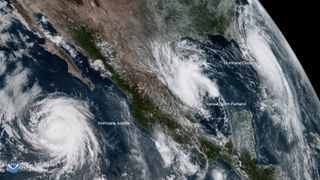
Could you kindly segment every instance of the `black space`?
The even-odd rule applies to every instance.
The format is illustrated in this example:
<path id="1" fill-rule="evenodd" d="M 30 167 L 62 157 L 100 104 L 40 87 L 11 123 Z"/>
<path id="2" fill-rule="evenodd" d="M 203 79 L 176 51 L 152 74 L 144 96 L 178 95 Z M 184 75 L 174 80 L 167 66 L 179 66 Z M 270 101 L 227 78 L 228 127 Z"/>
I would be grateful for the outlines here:
<path id="1" fill-rule="evenodd" d="M 319 12 L 317 4 L 317 1 L 308 1 L 286 0 L 260 0 L 264 7 L 280 29 L 289 43 L 298 58 L 309 78 L 319 98 L 320 92 L 320 80 L 317 78 L 320 78 L 319 59 L 320 48 L 319 47 L 319 34 L 320 32 L 318 27 L 319 25 Z"/>

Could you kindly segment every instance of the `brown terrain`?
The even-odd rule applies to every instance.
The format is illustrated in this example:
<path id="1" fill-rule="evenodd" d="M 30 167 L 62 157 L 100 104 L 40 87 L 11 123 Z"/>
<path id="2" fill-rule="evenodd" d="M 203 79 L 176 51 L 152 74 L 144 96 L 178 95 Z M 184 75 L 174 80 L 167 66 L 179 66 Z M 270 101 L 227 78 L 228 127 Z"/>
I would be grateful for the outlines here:
<path id="1" fill-rule="evenodd" d="M 78 68 L 74 63 L 71 57 L 53 42 L 47 39 L 46 44 L 45 42 L 44 48 L 48 51 L 58 56 L 66 62 L 68 66 L 68 72 L 82 81 L 88 86 L 91 90 L 94 89 L 94 85 L 92 83 L 88 78 L 84 77 Z M 31 28 L 31 29 L 35 31 L 44 37 L 43 32 L 42 32 L 38 29 L 37 25 L 32 17 L 32 13 L 35 12 L 40 12 L 38 11 L 32 11 L 24 6 L 25 5 L 17 2 L 19 1 L 13 1 L 14 4 L 17 9 L 24 18 Z"/>
<path id="2" fill-rule="evenodd" d="M 50 22 L 64 39 L 76 45 L 79 51 L 87 55 L 93 61 L 101 57 L 92 55 L 98 49 L 103 58 L 106 67 L 112 67 L 110 80 L 116 81 L 115 74 L 119 77 L 117 85 L 130 97 L 133 114 L 143 127 L 149 127 L 156 124 L 165 127 L 170 137 L 200 159 L 220 159 L 225 160 L 241 174 L 245 171 L 251 177 L 263 177 L 270 180 L 274 171 L 273 167 L 261 167 L 256 165 L 254 158 L 246 151 L 240 155 L 234 148 L 233 142 L 226 143 L 222 146 L 201 132 L 201 130 L 190 114 L 183 112 L 188 108 L 179 108 L 182 104 L 167 88 L 159 79 L 152 68 L 154 61 L 151 48 L 151 43 L 159 34 L 164 35 L 169 31 L 157 23 L 158 19 L 149 7 L 154 7 L 159 5 L 156 0 L 30 0 L 12 0 L 16 8 L 35 32 L 45 37 L 38 26 L 33 17 L 33 13 L 42 13 Z M 184 31 L 188 34 L 192 30 L 186 28 L 185 22 L 192 24 L 201 34 L 212 33 L 211 29 L 217 28 L 217 32 L 226 32 L 231 22 L 228 18 L 233 11 L 233 1 L 224 1 L 216 0 L 217 4 L 215 14 L 208 10 L 207 6 L 199 6 L 192 12 L 187 9 L 187 14 L 192 14 L 193 19 L 184 18 L 184 14 L 177 14 L 183 20 L 179 30 Z M 81 72 L 74 63 L 72 58 L 53 42 L 48 39 L 45 45 L 46 50 L 59 56 L 68 63 L 68 71 L 88 85 L 92 90 L 93 86 L 89 79 L 83 77 Z M 87 39 L 81 44 L 74 38 L 72 29 L 77 31 L 79 27 L 87 27 L 95 35 L 89 38 L 95 38 L 93 52 L 89 52 L 92 45 Z M 176 12 L 186 10 L 182 7 L 179 11 L 170 5 L 175 2 L 174 0 L 165 5 L 173 11 L 167 11 L 167 23 L 176 26 L 174 17 Z M 178 0 L 182 4 L 188 4 L 194 2 L 189 0 Z M 223 17 L 218 9 L 226 10 L 227 16 Z M 107 44 L 107 46 L 99 46 L 99 44 Z M 189 118 L 183 123 L 178 123 Z"/>
<path id="3" fill-rule="evenodd" d="M 106 55 L 109 63 L 115 70 L 117 74 L 129 84 L 157 105 L 162 110 L 178 117 L 179 112 L 172 112 L 172 106 L 176 106 L 174 98 L 165 86 L 152 71 L 150 65 L 152 58 L 150 47 L 150 38 L 156 29 L 151 17 L 148 16 L 148 10 L 143 0 L 138 0 L 134 1 L 128 0 L 119 0 L 115 1 L 111 0 L 71 0 L 67 1 L 59 0 L 12 0 L 18 10 L 34 30 L 40 32 L 34 20 L 32 15 L 39 12 L 46 16 L 61 36 L 68 41 L 76 44 L 69 31 L 68 31 L 70 24 L 84 25 L 92 30 L 99 35 L 101 41 L 109 44 L 109 48 L 107 53 L 101 52 Z M 51 52 L 59 56 L 67 62 L 69 68 L 69 72 L 80 79 L 89 86 L 92 86 L 90 80 L 82 76 L 78 69 L 73 63 L 71 58 L 60 49 L 54 43 L 47 39 L 46 49 Z M 84 50 L 78 47 L 80 51 L 86 54 Z"/>

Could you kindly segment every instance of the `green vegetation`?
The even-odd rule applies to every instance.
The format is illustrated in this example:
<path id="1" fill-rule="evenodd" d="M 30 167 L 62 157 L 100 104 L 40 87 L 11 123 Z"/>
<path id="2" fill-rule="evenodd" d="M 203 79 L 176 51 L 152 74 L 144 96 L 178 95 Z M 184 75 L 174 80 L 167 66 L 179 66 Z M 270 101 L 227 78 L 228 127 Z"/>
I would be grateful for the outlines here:
<path id="1" fill-rule="evenodd" d="M 207 1 L 206 1 L 202 4 L 196 5 L 191 7 L 190 11 L 190 15 L 194 24 L 194 26 L 198 32 L 202 34 L 205 33 L 214 33 L 224 34 L 228 26 L 228 18 L 229 18 L 214 12 L 209 9 Z"/>
<path id="2" fill-rule="evenodd" d="M 115 71 L 111 65 L 107 63 L 107 61 L 96 46 L 95 43 L 96 36 L 94 31 L 85 26 L 81 25 L 76 25 L 68 23 L 69 27 L 69 32 L 76 44 L 84 50 L 90 58 L 94 60 L 98 59 L 103 60 L 105 67 L 112 75 L 111 80 L 125 93 L 131 98 L 131 103 L 133 111 L 133 116 L 141 126 L 147 129 L 151 129 L 155 124 L 159 124 L 173 131 L 174 130 L 181 128 L 178 122 L 165 113 L 160 110 L 148 97 L 139 92 L 138 88 L 134 86 L 131 86 L 124 81 Z"/>
<path id="3" fill-rule="evenodd" d="M 174 23 L 178 17 L 179 15 L 175 8 L 173 7 L 169 9 L 168 8 L 166 16 L 164 18 L 164 22 L 167 24 L 171 23 L 175 24 Z"/>
<path id="4" fill-rule="evenodd" d="M 233 157 L 238 157 L 242 164 L 243 170 L 248 174 L 251 179 L 273 179 L 274 168 L 270 167 L 261 167 L 256 164 L 256 160 L 252 158 L 248 152 L 244 152 L 239 157 L 231 141 L 226 143 L 225 147 L 221 147 L 202 136 L 184 129 L 182 127 L 175 119 L 164 112 L 149 98 L 143 95 L 136 86 L 130 85 L 116 73 L 112 66 L 108 64 L 107 59 L 103 57 L 98 48 L 96 47 L 95 42 L 96 36 L 93 30 L 85 26 L 72 24 L 68 23 L 69 27 L 69 32 L 76 44 L 86 51 L 87 55 L 92 59 L 99 59 L 103 60 L 106 69 L 111 72 L 112 75 L 111 80 L 125 93 L 130 97 L 130 100 L 134 117 L 137 123 L 142 127 L 152 132 L 153 127 L 156 125 L 161 125 L 172 138 L 176 142 L 180 144 L 184 148 L 190 152 L 201 161 L 206 160 L 206 156 L 211 161 L 218 160 L 222 160 L 231 165 L 232 166 L 236 166 L 236 159 Z M 192 147 L 196 141 L 200 151 Z"/>
<path id="5" fill-rule="evenodd" d="M 233 146 L 231 142 L 226 144 L 224 147 L 220 147 L 220 146 L 215 144 L 209 140 L 204 137 L 199 137 L 199 143 L 198 145 L 202 153 L 206 156 L 209 161 L 221 160 L 227 163 L 232 166 L 235 165 L 235 161 L 233 157 L 237 156 L 237 152 L 235 151 L 229 153 L 228 147 L 226 146 Z M 200 157 L 200 159 L 204 158 L 205 157 Z"/>
<path id="6" fill-rule="evenodd" d="M 180 124 L 174 119 L 160 110 L 148 97 L 144 96 L 140 93 L 134 88 L 130 88 L 126 90 L 132 95 L 132 101 L 133 115 L 134 117 L 142 127 L 149 129 L 153 129 L 152 128 L 155 124 L 159 124 L 167 128 L 172 131 L 181 128 Z"/>
<path id="7" fill-rule="evenodd" d="M 186 6 L 190 5 L 192 5 L 190 4 L 194 1 L 190 0 L 178 0 L 178 2 L 184 5 L 188 5 Z"/>
<path id="8" fill-rule="evenodd" d="M 189 32 L 194 30 L 200 35 L 209 33 L 210 34 L 225 34 L 234 16 L 234 10 L 232 5 L 228 6 L 226 11 L 219 8 L 220 0 L 183 0 L 173 1 L 161 0 L 157 0 L 156 8 L 160 13 L 163 18 L 163 22 L 168 26 L 176 30 L 183 32 Z"/>
<path id="9" fill-rule="evenodd" d="M 192 141 L 190 137 L 195 136 L 191 134 L 186 132 L 176 120 L 160 110 L 160 108 L 155 105 L 148 97 L 139 92 L 137 87 L 131 86 L 126 83 L 114 70 L 107 62 L 107 61 L 103 56 L 98 49 L 95 44 L 95 36 L 93 31 L 86 26 L 82 26 L 72 25 L 69 31 L 72 37 L 76 44 L 86 51 L 86 52 L 91 59 L 99 59 L 103 60 L 105 66 L 112 74 L 111 80 L 123 91 L 130 97 L 134 117 L 138 124 L 147 129 L 151 131 L 154 125 L 158 124 L 167 129 L 169 135 L 178 143 L 184 146 L 192 145 Z M 221 150 L 218 146 L 215 145 L 211 142 L 203 138 L 200 141 L 200 147 L 209 158 L 216 158 Z"/>
<path id="10" fill-rule="evenodd" d="M 234 146 L 232 142 L 230 141 L 228 141 L 225 145 L 226 150 L 228 154 L 232 154 L 236 153 L 236 149 L 235 151 Z"/>
<path id="11" fill-rule="evenodd" d="M 72 36 L 72 37 L 75 41 L 81 48 L 85 50 L 89 57 L 93 59 L 99 59 L 103 60 L 104 58 L 95 44 L 95 40 L 96 38 L 94 33 L 92 30 L 85 26 L 81 25 L 82 26 L 73 26 L 69 29 Z"/>
<path id="12" fill-rule="evenodd" d="M 190 151 L 192 155 L 193 155 L 201 162 L 206 162 L 207 158 L 206 160 L 205 158 L 202 153 L 201 155 L 201 151 L 200 153 L 196 148 L 192 148 Z"/>
<path id="13" fill-rule="evenodd" d="M 250 179 L 255 180 L 270 180 L 274 179 L 274 175 L 275 169 L 274 167 L 262 167 L 257 165 L 255 159 L 251 157 L 250 153 L 247 151 L 243 151 L 240 156 L 240 160 L 242 163 L 242 167 L 245 172 L 249 175 Z"/>
<path id="14" fill-rule="evenodd" d="M 214 144 L 208 140 L 204 138 L 200 138 L 202 139 L 199 139 L 199 146 L 201 150 L 208 158 L 209 159 L 218 160 L 216 159 L 221 159 L 221 148 L 218 146 Z"/>
<path id="15" fill-rule="evenodd" d="M 188 133 L 184 131 L 179 128 L 178 128 L 174 130 L 170 130 L 170 132 L 168 132 L 169 136 L 171 136 L 173 140 L 185 148 L 187 148 L 191 145 L 192 141 L 192 136 L 190 136 L 190 132 L 188 135 Z"/>
<path id="16" fill-rule="evenodd" d="M 230 140 L 227 144 L 226 142 L 224 149 L 214 144 L 206 139 L 201 138 L 200 141 L 200 148 L 202 152 L 206 155 L 209 160 L 222 160 L 232 166 L 234 166 L 236 163 L 235 159 L 232 158 L 233 156 L 238 157 L 241 163 L 241 167 L 248 175 L 251 180 L 273 180 L 274 178 L 275 168 L 271 166 L 261 166 L 257 164 L 256 160 L 252 157 L 248 151 L 244 151 L 239 155 L 234 149 L 232 142 Z M 200 160 L 202 159 L 200 156 Z"/>

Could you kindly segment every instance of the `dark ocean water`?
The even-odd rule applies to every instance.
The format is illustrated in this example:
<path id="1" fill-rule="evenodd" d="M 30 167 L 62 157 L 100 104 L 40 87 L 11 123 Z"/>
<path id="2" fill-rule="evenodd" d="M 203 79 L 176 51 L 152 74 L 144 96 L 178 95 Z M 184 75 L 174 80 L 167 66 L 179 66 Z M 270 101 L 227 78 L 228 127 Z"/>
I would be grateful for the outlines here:
<path id="1" fill-rule="evenodd" d="M 85 83 L 68 73 L 67 66 L 65 61 L 47 51 L 41 46 L 46 41 L 29 30 L 17 19 L 5 31 L 15 38 L 0 47 L 0 51 L 4 52 L 5 57 L 11 57 L 4 62 L 1 66 L 6 66 L 5 71 L 0 76 L 0 91 L 6 87 L 5 79 L 11 75 L 18 68 L 28 69 L 28 83 L 22 88 L 24 93 L 30 91 L 35 84 L 41 88 L 41 93 L 34 98 L 34 102 L 40 101 L 50 95 L 54 94 L 58 97 L 67 97 L 88 102 L 91 111 L 94 116 L 92 124 L 93 131 L 99 139 L 102 145 L 103 153 L 98 156 L 101 161 L 97 162 L 97 166 L 101 167 L 101 173 L 106 175 L 110 179 L 118 179 L 124 173 L 132 177 L 140 177 L 139 170 L 146 168 L 141 165 L 137 165 L 137 162 L 131 158 L 133 149 L 138 149 L 137 155 L 141 155 L 141 160 L 153 165 L 147 168 L 154 175 L 162 173 L 159 154 L 155 153 L 151 156 L 143 156 L 149 152 L 157 152 L 151 139 L 151 136 L 136 125 L 133 120 L 130 111 L 130 106 L 124 94 L 109 80 L 101 77 L 100 73 L 90 68 L 89 60 L 85 56 L 78 52 L 77 56 L 74 60 L 82 73 L 92 81 L 96 88 L 91 91 Z M 40 152 L 38 156 L 36 150 L 32 151 L 32 145 L 24 144 L 25 149 L 31 149 L 20 153 L 12 143 L 8 143 L 9 137 L 1 127 L 1 142 L 2 146 L 0 158 L 8 162 L 15 157 L 18 161 L 23 162 L 35 163 L 37 161 L 47 161 L 47 159 L 41 157 Z M 46 177 L 45 173 L 30 172 L 22 170 L 17 174 L 13 175 L 6 172 L 0 174 L 0 179 L 20 179 Z M 83 178 L 87 174 L 91 174 L 88 169 L 83 168 L 73 173 L 71 178 Z M 18 115 L 14 118 L 24 119 L 21 121 L 28 124 L 29 119 L 28 108 L 32 108 L 32 104 L 28 104 L 26 110 L 22 117 Z M 125 122 L 130 125 L 123 126 L 102 125 L 98 122 Z M 29 53 L 24 53 L 20 56 L 17 56 L 12 53 L 21 49 L 27 49 Z M 3 14 L 12 13 L 14 9 L 8 5 L 5 10 L 1 9 Z M 57 32 L 49 25 L 44 27 L 54 35 Z M 131 137 L 138 141 L 139 145 L 133 143 Z M 42 17 L 39 13 L 34 17 Z M 32 47 L 26 47 L 31 43 Z M 3 115 L 1 111 L 0 117 Z"/>
<path id="2" fill-rule="evenodd" d="M 73 60 L 85 77 L 89 78 L 95 86 L 94 90 L 90 90 L 87 85 L 77 78 L 71 75 L 68 71 L 66 62 L 57 56 L 45 50 L 41 45 L 44 45 L 45 39 L 39 37 L 28 29 L 17 19 L 13 19 L 9 28 L 5 30 L 13 37 L 12 41 L 8 41 L 4 46 L 0 46 L 0 50 L 8 57 L 2 65 L 6 66 L 5 70 L 0 76 L 0 91 L 4 89 L 7 85 L 5 80 L 12 75 L 20 68 L 28 70 L 27 84 L 23 85 L 22 92 L 30 92 L 35 85 L 41 87 L 41 92 L 24 108 L 24 112 L 15 116 L 18 119 L 27 127 L 30 123 L 30 109 L 34 108 L 33 104 L 45 99 L 49 96 L 57 97 L 66 97 L 82 101 L 88 102 L 90 111 L 94 116 L 91 128 L 99 140 L 103 151 L 99 156 L 96 166 L 100 168 L 100 174 L 108 179 L 119 179 L 123 178 L 138 179 L 145 177 L 154 178 L 162 178 L 170 174 L 177 174 L 177 168 L 163 167 L 163 161 L 159 153 L 150 134 L 134 123 L 131 113 L 131 108 L 123 92 L 116 87 L 109 79 L 101 77 L 100 72 L 94 70 L 90 68 L 89 59 L 78 51 Z M 25 140 L 15 141 L 15 137 L 10 137 L 5 130 L 1 128 L 1 143 L 3 144 L 0 157 L 4 162 L 8 162 L 13 158 L 17 158 L 18 162 L 27 162 L 31 164 L 50 160 Z M 24 166 L 18 174 L 0 173 L 0 179 L 35 179 L 53 177 L 55 176 L 49 171 L 62 168 L 62 163 L 49 168 L 47 172 L 35 172 Z M 62 176 L 61 178 L 84 179 L 82 178 L 92 179 L 95 173 L 85 166 L 77 170 L 70 174 Z M 204 126 L 208 128 L 208 133 L 213 133 L 218 129 L 227 133 L 228 129 L 226 122 L 213 120 L 214 124 L 206 124 L 207 121 L 202 121 Z M 52 36 L 58 35 L 55 29 L 48 22 L 40 20 L 44 17 L 40 14 L 35 14 L 34 18 L 38 20 L 38 24 L 48 33 Z M 237 176 L 233 170 L 226 164 L 221 161 L 210 164 L 209 169 L 219 168 L 220 169 L 226 169 L 226 173 L 235 180 Z M 102 122 L 125 122 L 130 124 L 124 126 L 104 125 L 98 124 Z M 217 109 L 212 109 L 212 112 L 220 116 L 223 110 Z M 13 123 L 13 127 L 19 133 L 23 133 L 19 128 L 18 124 Z M 11 13 L 15 10 L 8 5 L 6 8 L 7 13 Z M 23 49 L 28 51 L 15 56 L 15 52 Z M 23 144 L 24 149 L 18 149 L 19 142 Z M 194 179 L 198 176 L 192 175 L 188 179 Z M 210 179 L 211 175 L 209 172 L 205 177 Z M 67 43 L 68 46 L 74 49 L 73 45 Z M 65 52 L 69 53 L 68 49 L 64 48 Z M 199 166 L 203 168 L 204 164 Z"/>
<path id="3" fill-rule="evenodd" d="M 24 138 L 16 140 L 16 133 L 12 136 L 3 124 L 7 121 L 12 121 L 11 126 L 17 133 L 23 135 L 23 130 L 17 122 L 22 122 L 26 127 L 30 125 L 31 111 L 37 108 L 34 104 L 49 97 L 58 98 L 68 98 L 87 103 L 93 116 L 90 122 L 90 127 L 97 138 L 101 147 L 101 151 L 96 162 L 84 166 L 67 175 L 62 176 L 61 179 L 92 179 L 98 172 L 102 178 L 113 179 L 160 179 L 170 175 L 181 176 L 181 167 L 186 159 L 199 166 L 200 172 L 205 174 L 203 179 L 212 179 L 212 170 L 223 169 L 228 179 L 239 179 L 237 173 L 227 164 L 220 160 L 209 163 L 208 168 L 205 170 L 205 163 L 200 161 L 193 157 L 183 159 L 184 155 L 182 151 L 168 141 L 162 144 L 157 133 L 151 134 L 137 125 L 132 118 L 130 103 L 124 93 L 112 83 L 109 79 L 101 77 L 100 73 L 90 67 L 89 59 L 78 51 L 73 59 L 85 78 L 89 78 L 95 87 L 92 91 L 85 83 L 68 73 L 67 65 L 65 61 L 44 49 L 45 39 L 26 28 L 19 18 L 12 18 L 9 26 L 2 29 L 0 36 L 0 55 L 3 54 L 4 59 L 0 59 L 0 98 L 4 95 L 14 100 L 24 100 L 28 93 L 33 91 L 35 86 L 40 87 L 40 92 L 33 97 L 27 97 L 33 101 L 28 101 L 21 112 L 17 111 L 24 102 L 17 104 L 16 112 L 9 107 L 11 102 L 5 102 L 9 99 L 0 101 L 0 118 L 1 122 L 0 133 L 0 152 L 1 168 L 5 168 L 7 162 L 14 158 L 21 162 L 26 162 L 33 165 L 39 162 L 46 162 L 50 160 L 43 152 L 35 148 Z M 245 58 L 236 42 L 220 36 L 207 35 L 207 41 L 202 41 L 187 37 L 180 40 L 196 46 L 197 50 L 187 49 L 180 52 L 187 56 L 196 54 L 200 50 L 208 65 L 202 69 L 203 73 L 219 86 L 220 98 L 213 98 L 208 95 L 203 98 L 204 108 L 209 111 L 210 117 L 205 117 L 200 113 L 195 112 L 195 116 L 207 134 L 216 136 L 220 133 L 227 137 L 231 136 L 236 131 L 243 131 L 239 127 L 239 112 L 251 115 L 251 119 L 243 119 L 252 130 L 252 139 L 248 139 L 253 145 L 251 150 L 257 153 L 258 164 L 279 164 L 282 160 L 281 153 L 288 154 L 299 144 L 297 139 L 289 141 L 287 131 L 282 129 L 280 124 L 273 123 L 273 119 L 281 115 L 281 108 L 275 108 L 270 111 L 262 110 L 261 102 L 265 100 L 263 95 L 268 93 L 268 89 L 264 90 L 258 74 L 249 61 Z M 309 146 L 312 142 L 312 137 L 309 131 L 318 132 L 316 121 L 311 115 L 317 111 L 316 106 L 307 106 L 314 101 L 298 97 L 298 102 L 302 110 L 301 115 L 301 120 L 306 128 L 305 134 Z M 53 171 L 63 167 L 62 162 L 48 168 L 48 172 L 39 172 L 23 167 L 19 173 L 14 175 L 6 172 L 0 174 L 0 179 L 46 179 L 54 177 Z M 33 14 L 41 28 L 51 36 L 58 36 L 57 32 L 49 22 L 43 21 L 44 17 L 40 14 Z M 173 156 L 172 163 L 169 167 L 165 167 L 164 162 L 166 157 L 162 157 L 159 151 L 168 147 Z M 15 12 L 9 2 L 4 8 L 0 8 L 0 15 L 4 17 Z M 18 76 L 17 72 L 23 72 L 28 71 L 26 75 L 27 83 L 17 80 L 10 84 L 9 79 Z M 300 86 L 300 81 L 293 81 L 293 87 L 298 87 L 299 91 L 307 94 L 307 90 Z M 75 50 L 74 46 L 65 41 L 68 48 L 63 47 L 66 53 L 70 53 L 70 48 Z M 300 72 L 293 72 L 287 77 L 294 80 Z M 231 102 L 236 103 L 244 103 L 244 105 L 220 105 Z M 127 125 L 105 125 L 123 121 Z M 311 173 L 315 178 L 319 170 L 311 169 Z M 190 179 L 196 179 L 198 175 L 192 174 L 186 177 Z M 15 113 L 12 119 L 5 119 L 11 112 Z M 296 153 L 297 160 L 306 160 Z M 296 167 L 294 165 L 286 170 L 289 172 Z M 247 4 L 247 1 L 239 1 L 240 4 Z M 7 90 L 7 86 L 13 86 L 11 90 Z M 314 156 L 318 158 L 318 150 Z M 288 161 L 283 161 L 291 163 L 290 156 Z M 0 30 L 4 25 L 0 23 Z M 160 142 L 161 148 L 156 146 Z M 6 43 L 1 44 L 2 40 Z"/>

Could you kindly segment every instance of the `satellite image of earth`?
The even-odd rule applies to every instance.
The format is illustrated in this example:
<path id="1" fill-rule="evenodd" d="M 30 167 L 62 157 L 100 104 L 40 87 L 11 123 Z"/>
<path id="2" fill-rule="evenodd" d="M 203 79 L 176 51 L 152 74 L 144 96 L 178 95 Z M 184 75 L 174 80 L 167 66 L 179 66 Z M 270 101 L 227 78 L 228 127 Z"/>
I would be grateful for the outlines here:
<path id="1" fill-rule="evenodd" d="M 74 180 L 111 180 L 132 179 L 136 180 L 231 179 L 271 180 L 276 179 L 299 179 L 303 180 L 320 179 L 320 102 L 300 63 L 281 32 L 258 0 L 0 0 L 0 180 Z"/>

